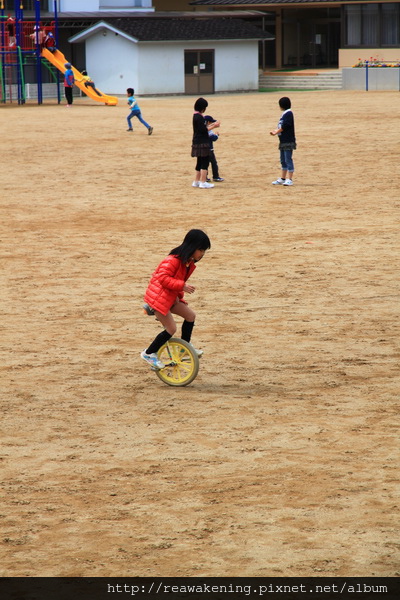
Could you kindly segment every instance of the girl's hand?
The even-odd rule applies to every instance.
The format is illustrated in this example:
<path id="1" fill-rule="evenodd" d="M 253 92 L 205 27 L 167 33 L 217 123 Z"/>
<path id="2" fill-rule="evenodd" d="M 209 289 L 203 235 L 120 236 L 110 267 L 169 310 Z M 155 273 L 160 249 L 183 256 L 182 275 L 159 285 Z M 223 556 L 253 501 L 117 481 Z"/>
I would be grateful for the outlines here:
<path id="1" fill-rule="evenodd" d="M 187 293 L 191 294 L 195 291 L 195 287 L 191 285 L 185 284 L 183 288 L 183 291 Z"/>

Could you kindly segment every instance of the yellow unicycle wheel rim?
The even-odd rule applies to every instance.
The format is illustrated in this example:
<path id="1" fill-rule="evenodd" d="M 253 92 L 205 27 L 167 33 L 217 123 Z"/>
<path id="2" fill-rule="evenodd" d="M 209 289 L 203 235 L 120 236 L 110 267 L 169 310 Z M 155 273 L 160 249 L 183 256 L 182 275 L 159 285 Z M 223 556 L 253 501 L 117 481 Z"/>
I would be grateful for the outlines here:
<path id="1" fill-rule="evenodd" d="M 192 382 L 198 374 L 199 366 L 199 358 L 189 343 L 179 338 L 171 338 L 168 342 L 161 347 L 157 354 L 159 359 L 164 363 L 165 367 L 156 371 L 157 376 L 165 383 L 172 386 L 185 386 Z"/>

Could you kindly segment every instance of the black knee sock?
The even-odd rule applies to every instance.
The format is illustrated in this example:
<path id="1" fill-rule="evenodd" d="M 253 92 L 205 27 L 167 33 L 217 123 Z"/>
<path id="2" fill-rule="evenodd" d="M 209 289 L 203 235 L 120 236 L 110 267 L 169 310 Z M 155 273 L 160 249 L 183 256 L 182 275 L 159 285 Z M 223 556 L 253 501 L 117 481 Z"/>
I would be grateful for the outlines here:
<path id="1" fill-rule="evenodd" d="M 173 336 L 170 334 L 165 330 L 158 334 L 157 336 L 147 349 L 145 354 L 148 354 L 157 353 L 160 348 Z"/>
<path id="2" fill-rule="evenodd" d="M 191 322 L 184 320 L 182 327 L 181 338 L 186 341 L 190 343 L 193 328 L 194 326 L 194 322 Z"/>

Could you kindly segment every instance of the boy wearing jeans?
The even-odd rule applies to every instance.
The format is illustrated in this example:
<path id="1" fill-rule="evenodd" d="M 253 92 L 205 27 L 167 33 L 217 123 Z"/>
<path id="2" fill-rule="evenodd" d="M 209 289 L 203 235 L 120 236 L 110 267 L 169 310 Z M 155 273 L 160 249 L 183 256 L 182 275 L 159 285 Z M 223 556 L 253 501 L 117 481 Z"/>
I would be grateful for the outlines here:
<path id="1" fill-rule="evenodd" d="M 153 131 L 153 127 L 148 124 L 143 118 L 137 101 L 134 96 L 134 88 L 128 88 L 127 91 L 128 100 L 128 104 L 130 108 L 130 112 L 127 118 L 128 126 L 128 132 L 132 132 L 133 130 L 131 119 L 136 116 L 140 122 L 146 127 L 148 131 L 148 135 L 151 135 Z"/>
<path id="2" fill-rule="evenodd" d="M 288 97 L 284 97 L 279 100 L 279 107 L 284 111 L 281 116 L 278 125 L 276 129 L 269 133 L 274 136 L 279 135 L 279 142 L 280 158 L 282 170 L 281 177 L 271 183 L 274 185 L 283 185 L 288 186 L 293 185 L 293 181 L 294 165 L 292 155 L 294 149 L 296 149 L 296 143 L 294 121 L 294 117 L 291 108 L 291 102 Z"/>

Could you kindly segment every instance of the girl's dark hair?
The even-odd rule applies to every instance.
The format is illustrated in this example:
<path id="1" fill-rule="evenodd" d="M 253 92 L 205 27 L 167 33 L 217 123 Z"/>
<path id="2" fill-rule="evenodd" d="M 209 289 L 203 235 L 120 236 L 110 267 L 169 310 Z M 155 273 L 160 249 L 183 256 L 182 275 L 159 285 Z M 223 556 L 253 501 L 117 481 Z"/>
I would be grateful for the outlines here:
<path id="1" fill-rule="evenodd" d="M 291 107 L 291 100 L 287 97 L 281 97 L 279 101 L 279 106 L 284 110 L 290 109 Z"/>
<path id="2" fill-rule="evenodd" d="M 194 110 L 200 112 L 204 111 L 207 108 L 208 104 L 207 100 L 201 97 L 197 99 L 194 105 Z"/>
<path id="3" fill-rule="evenodd" d="M 134 89 L 132 88 L 127 88 L 127 93 L 131 95 L 134 95 Z"/>
<path id="4" fill-rule="evenodd" d="M 171 255 L 177 255 L 184 263 L 188 262 L 196 250 L 206 250 L 211 248 L 211 243 L 209 238 L 206 233 L 201 230 L 197 229 L 191 229 L 186 235 L 184 239 L 182 244 L 170 252 Z"/>

